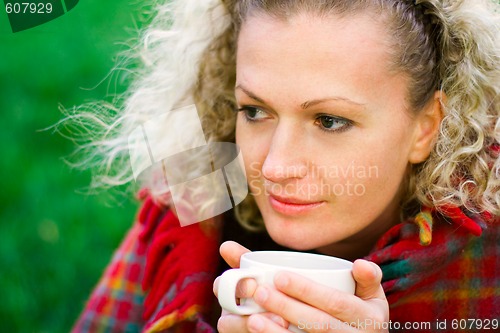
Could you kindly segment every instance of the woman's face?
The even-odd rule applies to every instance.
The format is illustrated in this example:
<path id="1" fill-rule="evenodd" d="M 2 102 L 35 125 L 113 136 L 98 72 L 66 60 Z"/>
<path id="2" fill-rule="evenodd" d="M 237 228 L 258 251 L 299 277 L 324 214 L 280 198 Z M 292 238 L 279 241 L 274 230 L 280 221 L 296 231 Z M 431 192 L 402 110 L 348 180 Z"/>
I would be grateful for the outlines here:
<path id="1" fill-rule="evenodd" d="M 267 231 L 277 243 L 299 250 L 314 249 L 347 257 L 354 252 L 366 252 L 382 233 L 399 220 L 398 206 L 401 186 L 408 164 L 414 138 L 415 125 L 406 106 L 407 80 L 403 74 L 390 71 L 390 50 L 387 33 L 382 25 L 364 14 L 346 18 L 332 17 L 325 18 L 309 15 L 295 15 L 286 22 L 262 15 L 249 17 L 242 27 L 238 42 L 237 63 L 236 98 L 240 111 L 237 119 L 236 140 L 243 154 L 249 186 L 263 217 Z"/>

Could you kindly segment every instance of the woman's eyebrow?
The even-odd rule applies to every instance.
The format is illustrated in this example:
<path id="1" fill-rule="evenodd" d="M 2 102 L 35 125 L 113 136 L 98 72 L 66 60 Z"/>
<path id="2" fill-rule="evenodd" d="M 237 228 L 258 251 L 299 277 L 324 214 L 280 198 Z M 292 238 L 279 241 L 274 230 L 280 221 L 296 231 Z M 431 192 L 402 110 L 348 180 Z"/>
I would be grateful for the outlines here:
<path id="1" fill-rule="evenodd" d="M 365 104 L 357 102 L 345 97 L 338 96 L 334 96 L 330 97 L 308 101 L 307 101 L 301 104 L 301 108 L 303 109 L 307 109 L 309 107 L 319 104 L 331 101 L 339 101 L 354 105 L 355 106 L 360 107 L 365 107 Z"/>
<path id="2" fill-rule="evenodd" d="M 348 98 L 340 96 L 333 96 L 329 97 L 307 101 L 301 104 L 301 108 L 305 110 L 309 107 L 323 103 L 331 101 L 339 101 L 347 103 L 359 107 L 364 107 L 365 105 L 364 103 L 360 103 L 352 100 Z M 235 86 L 235 89 L 238 89 L 242 91 L 249 97 L 253 99 L 262 104 L 268 105 L 265 100 L 261 98 L 240 84 Z"/>
<path id="3" fill-rule="evenodd" d="M 257 101 L 262 104 L 267 104 L 263 99 L 259 97 L 255 94 L 244 87 L 240 84 L 239 84 L 235 86 L 235 89 L 237 89 L 241 90 L 249 97 Z"/>

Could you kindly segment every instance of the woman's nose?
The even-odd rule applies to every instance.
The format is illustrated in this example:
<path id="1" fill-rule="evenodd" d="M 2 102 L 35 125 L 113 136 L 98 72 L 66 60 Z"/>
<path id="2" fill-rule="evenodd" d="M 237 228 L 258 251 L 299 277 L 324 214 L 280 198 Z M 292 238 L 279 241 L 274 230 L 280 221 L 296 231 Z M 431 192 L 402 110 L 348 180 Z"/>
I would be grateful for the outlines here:
<path id="1" fill-rule="evenodd" d="M 300 179 L 305 177 L 308 172 L 308 160 L 306 154 L 307 150 L 304 146 L 304 142 L 301 138 L 300 130 L 291 125 L 283 124 L 279 124 L 276 129 L 271 142 L 268 153 L 263 164 L 262 169 L 263 177 L 269 181 L 276 183 L 282 182 L 291 179 Z"/>

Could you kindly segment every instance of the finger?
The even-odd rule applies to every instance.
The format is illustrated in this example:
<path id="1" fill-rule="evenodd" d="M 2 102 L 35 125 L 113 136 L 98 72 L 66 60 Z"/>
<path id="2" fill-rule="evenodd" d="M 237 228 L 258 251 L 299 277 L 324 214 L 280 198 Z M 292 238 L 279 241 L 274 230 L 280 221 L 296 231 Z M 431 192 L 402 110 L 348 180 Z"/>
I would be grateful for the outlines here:
<path id="1" fill-rule="evenodd" d="M 220 245 L 220 253 L 224 260 L 228 263 L 230 267 L 235 268 L 239 268 L 241 254 L 242 255 L 247 252 L 250 252 L 250 250 L 233 241 L 227 241 Z"/>
<path id="2" fill-rule="evenodd" d="M 291 299 L 300 304 L 310 306 L 290 307 L 280 304 L 286 301 L 276 296 L 272 301 L 272 305 L 267 304 L 262 306 L 267 310 L 283 316 L 284 318 L 293 322 L 293 318 L 299 316 L 302 318 L 312 318 L 317 317 L 320 322 L 324 322 L 333 317 L 344 322 L 354 322 L 365 319 L 367 314 L 373 312 L 371 305 L 356 296 L 321 284 L 315 283 L 309 279 L 300 275 L 288 272 L 280 272 L 276 276 L 274 281 L 276 288 Z M 254 296 L 259 305 L 259 287 Z"/>
<path id="3" fill-rule="evenodd" d="M 264 327 L 276 327 L 270 324 L 269 321 L 273 322 L 276 326 L 284 328 L 288 328 L 288 323 L 282 318 L 274 314 L 270 313 L 262 313 L 258 314 L 257 318 L 251 316 L 241 316 L 229 313 L 223 310 L 222 314 L 218 321 L 217 328 L 219 332 L 238 332 L 236 333 L 245 332 L 259 332 L 259 325 L 260 317 L 264 317 Z M 275 332 L 272 328 L 268 332 Z M 250 317 L 253 317 L 251 320 Z M 249 324 L 251 328 L 250 330 Z"/>
<path id="4" fill-rule="evenodd" d="M 381 285 L 382 272 L 379 266 L 371 262 L 361 259 L 359 259 L 354 262 L 353 267 L 353 276 L 356 282 L 356 289 L 355 294 L 362 299 L 385 299 L 385 294 Z"/>
<path id="5" fill-rule="evenodd" d="M 247 327 L 249 332 L 253 333 L 268 332 L 285 333 L 289 333 L 288 324 L 280 317 L 272 314 L 266 313 L 259 314 L 254 314 L 248 317 L 247 322 Z"/>
<path id="6" fill-rule="evenodd" d="M 243 279 L 238 282 L 236 289 L 236 297 L 239 298 L 249 298 L 253 297 L 254 294 L 257 287 L 257 283 L 255 279 L 249 278 L 247 279 Z"/>
<path id="7" fill-rule="evenodd" d="M 253 295 L 257 287 L 257 282 L 253 279 L 249 278 L 247 279 L 243 279 L 238 282 L 236 289 L 236 297 L 239 298 L 251 298 Z M 218 297 L 218 289 L 220 278 L 221 277 L 217 277 L 214 282 L 213 285 L 213 292 L 216 297 Z"/>
<path id="8" fill-rule="evenodd" d="M 299 301 L 280 292 L 272 288 L 265 286 L 259 286 L 254 296 L 256 302 L 267 310 L 278 315 L 297 327 L 308 332 L 330 332 L 333 330 L 340 330 L 343 332 L 356 332 L 355 328 L 351 327 L 343 321 L 333 317 L 327 313 L 309 305 Z"/>
<path id="9" fill-rule="evenodd" d="M 241 316 L 233 314 L 223 314 L 219 319 L 217 325 L 217 331 L 221 333 L 238 332 L 243 332 L 241 333 L 249 332 L 247 328 L 247 322 L 248 316 Z"/>

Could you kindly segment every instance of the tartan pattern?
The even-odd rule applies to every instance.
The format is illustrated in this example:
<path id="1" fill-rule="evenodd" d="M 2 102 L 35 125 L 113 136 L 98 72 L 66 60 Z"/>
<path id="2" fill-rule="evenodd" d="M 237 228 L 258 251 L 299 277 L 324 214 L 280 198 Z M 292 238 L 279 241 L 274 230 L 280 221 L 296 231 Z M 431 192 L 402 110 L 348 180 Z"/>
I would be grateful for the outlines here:
<path id="1" fill-rule="evenodd" d="M 384 235 L 370 255 L 366 259 L 373 261 L 381 266 L 383 273 L 383 286 L 390 305 L 390 319 L 394 322 L 418 322 L 429 321 L 433 326 L 429 332 L 457 332 L 451 328 L 451 320 L 470 319 L 500 319 L 500 279 L 498 275 L 500 271 L 500 234 L 498 220 L 488 224 L 476 217 L 476 225 L 482 226 L 482 234 L 478 237 L 471 233 L 476 233 L 475 228 L 469 230 L 466 225 L 434 213 L 432 241 L 428 246 L 421 245 L 420 238 L 421 229 L 411 220 L 396 226 Z M 440 330 L 436 327 L 437 321 L 447 320 L 447 330 Z M 480 329 L 468 328 L 467 332 L 480 332 Z M 413 332 L 406 328 L 403 332 Z M 421 329 L 414 332 L 426 332 Z"/>
<path id="2" fill-rule="evenodd" d="M 204 222 L 181 228 L 177 219 L 172 212 L 156 204 L 148 196 L 139 214 L 139 222 L 134 225 L 121 245 L 91 296 L 84 311 L 73 329 L 75 333 L 96 332 L 136 332 L 211 333 L 216 331 L 205 321 L 213 300 L 211 287 L 219 257 L 217 251 L 220 242 L 217 225 Z M 479 216 L 467 216 L 457 209 L 451 207 L 441 210 L 446 216 L 424 207 L 419 215 L 395 226 L 382 236 L 373 250 L 366 258 L 380 265 L 384 273 L 382 283 L 390 305 L 390 318 L 394 323 L 430 321 L 434 326 L 437 320 L 448 320 L 448 330 L 437 330 L 436 326 L 427 332 L 453 332 L 450 325 L 451 319 L 500 319 L 500 239 L 499 220 L 490 217 L 488 224 Z M 470 329 L 466 332 L 473 332 L 481 330 Z M 404 332 L 413 332 L 405 328 Z M 421 329 L 415 332 L 426 332 Z"/>
<path id="3" fill-rule="evenodd" d="M 72 330 L 73 333 L 116 333 L 121 332 L 130 333 L 141 332 L 150 333 L 159 332 L 182 333 L 214 333 L 214 329 L 206 323 L 205 318 L 214 299 L 211 286 L 215 277 L 218 260 L 219 231 L 210 220 L 182 228 L 172 211 L 160 205 L 155 204 L 151 198 L 143 195 L 144 202 L 138 216 L 138 222 L 135 223 L 114 255 L 111 262 L 90 297 L 83 311 Z"/>
<path id="4" fill-rule="evenodd" d="M 119 248 L 115 253 L 108 267 L 93 292 L 84 310 L 72 331 L 73 332 L 114 333 L 131 333 L 140 332 L 143 325 L 142 310 L 144 299 L 144 294 L 141 287 L 141 282 L 144 274 L 145 252 L 145 245 L 137 240 L 142 229 L 141 225 L 137 224 L 132 227 Z"/>

